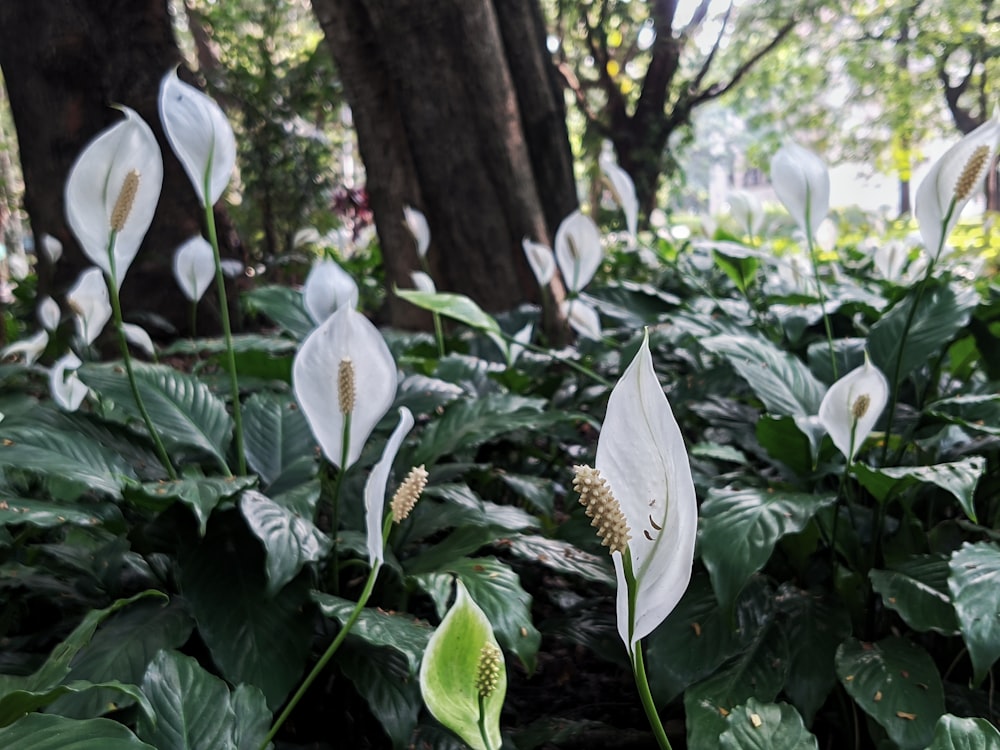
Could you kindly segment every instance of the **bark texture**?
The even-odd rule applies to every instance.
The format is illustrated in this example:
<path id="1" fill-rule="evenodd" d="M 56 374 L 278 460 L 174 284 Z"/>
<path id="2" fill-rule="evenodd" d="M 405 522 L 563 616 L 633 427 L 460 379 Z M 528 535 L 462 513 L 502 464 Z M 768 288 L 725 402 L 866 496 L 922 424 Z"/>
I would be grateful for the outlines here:
<path id="1" fill-rule="evenodd" d="M 337 63 L 358 132 L 360 150 L 367 169 L 368 190 L 382 246 L 388 283 L 410 288 L 410 271 L 419 268 L 414 243 L 403 222 L 403 207 L 410 204 L 426 214 L 432 234 L 428 262 L 439 289 L 466 293 L 487 310 L 506 310 L 537 296 L 537 285 L 520 248 L 523 236 L 549 242 L 559 221 L 577 205 L 562 100 L 544 49 L 544 28 L 537 3 L 530 0 L 313 0 L 313 7 Z M 394 325 L 415 323 L 414 308 L 390 296 L 389 315 Z"/>
<path id="2" fill-rule="evenodd" d="M 125 317 L 148 325 L 156 336 L 155 316 L 161 316 L 180 330 L 185 326 L 188 304 L 178 292 L 171 271 L 173 252 L 180 243 L 201 230 L 201 211 L 192 187 L 164 138 L 156 108 L 160 78 L 181 61 L 166 0 L 48 0 L 41 2 L 0 2 L 0 60 L 17 130 L 25 189 L 25 206 L 30 218 L 37 248 L 42 234 L 50 234 L 63 242 L 64 256 L 53 268 L 39 257 L 40 293 L 60 296 L 88 264 L 66 223 L 64 207 L 64 183 L 70 168 L 85 145 L 101 130 L 122 118 L 120 113 L 108 105 L 121 104 L 134 108 L 156 132 L 164 159 L 164 183 L 157 214 L 121 290 Z M 220 229 L 220 241 L 231 247 L 237 240 L 224 222 Z M 211 325 L 211 315 L 200 315 L 204 324 Z"/>

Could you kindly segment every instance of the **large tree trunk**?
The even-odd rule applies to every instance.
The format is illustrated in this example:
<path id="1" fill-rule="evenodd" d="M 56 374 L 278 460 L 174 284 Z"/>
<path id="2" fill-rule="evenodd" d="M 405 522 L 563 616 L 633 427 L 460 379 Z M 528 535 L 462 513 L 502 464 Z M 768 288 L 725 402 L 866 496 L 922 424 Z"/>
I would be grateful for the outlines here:
<path id="1" fill-rule="evenodd" d="M 439 289 L 464 292 L 490 311 L 504 310 L 537 296 L 537 286 L 520 248 L 523 236 L 550 242 L 556 225 L 577 204 L 562 100 L 544 50 L 544 26 L 535 0 L 313 0 L 313 7 L 337 63 L 358 132 L 360 150 L 367 169 L 368 190 L 382 246 L 388 285 L 413 286 L 408 274 L 419 267 L 414 244 L 403 222 L 403 207 L 410 204 L 426 213 L 432 236 L 428 261 Z M 393 324 L 404 325 L 414 322 L 413 308 L 390 296 L 389 315 Z"/>
<path id="2" fill-rule="evenodd" d="M 86 144 L 102 129 L 122 118 L 110 105 L 119 103 L 135 109 L 151 126 L 159 140 L 164 159 L 164 183 L 157 214 L 121 290 L 126 318 L 146 323 L 154 335 L 158 332 L 151 315 L 161 316 L 180 330 L 185 326 L 188 305 L 178 291 L 171 272 L 173 252 L 184 240 L 201 231 L 201 211 L 189 180 L 167 145 L 159 122 L 157 100 L 160 78 L 181 61 L 166 0 L 47 0 L 40 2 L 0 2 L 0 58 L 17 131 L 25 186 L 25 206 L 31 220 L 36 248 L 45 233 L 62 241 L 65 255 L 53 268 L 39 257 L 39 293 L 61 295 L 88 264 L 65 220 L 64 185 L 70 167 Z M 232 233 L 222 230 L 220 240 L 233 242 Z"/>

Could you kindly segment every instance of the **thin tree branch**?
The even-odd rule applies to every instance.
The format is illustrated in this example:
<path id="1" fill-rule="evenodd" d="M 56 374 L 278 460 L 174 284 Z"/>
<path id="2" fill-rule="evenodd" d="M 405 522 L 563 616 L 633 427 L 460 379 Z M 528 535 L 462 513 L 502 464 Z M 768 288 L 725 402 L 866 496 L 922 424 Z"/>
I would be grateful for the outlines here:
<path id="1" fill-rule="evenodd" d="M 689 88 L 696 90 L 700 88 L 702 82 L 707 74 L 718 51 L 733 9 L 733 2 L 730 0 L 717 36 L 712 47 L 700 69 L 693 80 Z"/>

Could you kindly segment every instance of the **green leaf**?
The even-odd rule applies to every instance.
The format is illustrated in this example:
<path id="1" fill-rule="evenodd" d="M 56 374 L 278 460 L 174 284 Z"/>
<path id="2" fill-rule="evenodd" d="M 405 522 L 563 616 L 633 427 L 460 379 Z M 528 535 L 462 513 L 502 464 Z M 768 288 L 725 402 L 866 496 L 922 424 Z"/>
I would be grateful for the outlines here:
<path id="1" fill-rule="evenodd" d="M 27 716 L 8 727 L 0 729 L 0 746 L 7 750 L 161 750 L 142 742 L 120 723 L 106 719 L 74 720 L 54 715 L 33 713 Z"/>
<path id="2" fill-rule="evenodd" d="M 152 709 L 145 697 L 136 686 L 112 680 L 98 683 L 79 680 L 61 684 L 51 689 L 36 691 L 15 691 L 5 695 L 3 701 L 3 712 L 9 716 L 23 716 L 39 709 L 48 707 L 60 698 L 76 696 L 83 697 L 97 692 L 111 696 L 112 701 L 117 700 L 130 704 L 134 701 L 138 703 L 146 715 L 152 716 Z M 112 706 L 106 706 L 98 713 L 110 710 Z"/>
<path id="3" fill-rule="evenodd" d="M 718 750 L 720 735 L 729 728 L 725 717 L 737 706 L 752 698 L 765 702 L 772 702 L 784 684 L 789 667 L 788 645 L 774 618 L 764 621 L 753 635 L 753 639 L 728 666 L 712 677 L 686 690 L 684 696 L 687 730 L 687 750 Z"/>
<path id="4" fill-rule="evenodd" d="M 891 387 L 902 381 L 919 366 L 924 364 L 945 348 L 958 332 L 968 324 L 972 310 L 978 305 L 978 294 L 970 287 L 959 292 L 951 286 L 933 282 L 919 298 L 919 304 L 914 312 L 914 305 L 918 295 L 913 292 L 874 323 L 868 335 L 868 350 L 873 362 L 886 376 Z M 912 320 L 904 342 L 904 329 L 912 315 Z M 897 360 L 900 364 L 895 384 Z"/>
<path id="5" fill-rule="evenodd" d="M 207 386 L 195 377 L 177 371 L 166 366 L 135 363 L 134 368 L 138 388 L 150 417 L 166 446 L 171 449 L 194 448 L 216 458 L 221 466 L 226 466 L 225 456 L 231 439 L 233 424 L 224 404 Z M 78 372 L 81 379 L 104 398 L 109 399 L 133 419 L 141 418 L 130 388 L 124 369 L 119 363 L 97 365 L 93 364 L 84 365 Z"/>
<path id="6" fill-rule="evenodd" d="M 338 662 L 345 675 L 351 680 L 369 708 L 376 717 L 391 740 L 394 750 L 405 750 L 413 746 L 411 739 L 422 705 L 418 682 L 408 670 L 406 662 L 396 653 L 382 649 L 347 649 L 340 651 Z"/>
<path id="7" fill-rule="evenodd" d="M 241 683 L 233 690 L 230 700 L 234 715 L 233 738 L 237 750 L 260 750 L 271 727 L 272 714 L 268 708 L 265 696 L 257 687 Z"/>
<path id="8" fill-rule="evenodd" d="M 513 555 L 522 559 L 532 561 L 562 575 L 571 575 L 589 581 L 613 587 L 617 584 L 610 555 L 598 556 L 582 550 L 567 542 L 537 535 L 515 534 L 507 537 L 504 542 L 504 548 Z"/>
<path id="9" fill-rule="evenodd" d="M 293 471 L 300 472 L 307 478 L 315 473 L 317 464 L 314 458 L 315 441 L 307 422 L 291 396 L 260 392 L 252 396 L 244 403 L 242 413 L 247 463 L 258 473 L 265 484 L 270 485 L 278 481 L 283 474 Z"/>
<path id="10" fill-rule="evenodd" d="M 98 682 L 114 680 L 139 685 L 150 662 L 160 650 L 180 647 L 188 640 L 194 624 L 186 609 L 175 600 L 165 607 L 161 602 L 143 601 L 112 615 L 97 631 L 89 644 L 79 652 L 73 662 L 72 671 L 74 678 Z M 84 694 L 64 696 L 50 706 L 49 711 L 72 718 L 84 718 L 101 715 L 113 700 L 119 708 L 127 704 L 115 695 L 104 690 L 95 690 Z"/>
<path id="11" fill-rule="evenodd" d="M 426 428 L 410 462 L 414 465 L 424 464 L 429 466 L 441 457 L 460 450 L 469 451 L 503 434 L 522 428 L 541 428 L 555 422 L 569 420 L 571 416 L 558 412 L 545 413 L 546 402 L 541 399 L 533 399 L 507 394 L 491 394 L 475 399 L 464 399 L 450 403 L 442 416 L 434 421 Z"/>
<path id="12" fill-rule="evenodd" d="M 853 639 L 846 640 L 838 650 L 836 660 L 837 673 L 842 685 L 860 707 L 885 729 L 890 738 L 903 750 L 922 750 L 931 741 L 934 725 L 944 712 L 944 696 L 941 678 L 931 657 L 921 647 L 901 638 L 891 637 L 876 643 L 866 643 Z"/>
<path id="13" fill-rule="evenodd" d="M 548 517 L 553 514 L 554 506 L 555 484 L 552 479 L 516 474 L 511 474 L 505 471 L 500 471 L 499 476 L 502 481 L 521 498 L 531 505 L 534 511 Z"/>
<path id="14" fill-rule="evenodd" d="M 945 714 L 939 719 L 934 731 L 933 741 L 926 750 L 1000 750 L 1000 732 L 989 721 L 979 718 L 962 718 L 949 714 Z"/>
<path id="15" fill-rule="evenodd" d="M 352 637 L 356 637 L 375 647 L 387 647 L 398 651 L 406 658 L 411 676 L 415 675 L 433 630 L 427 623 L 417 620 L 406 614 L 386 612 L 380 609 L 367 608 L 362 610 L 350 633 Z M 336 619 L 341 625 L 345 625 L 357 603 L 333 595 L 312 591 L 312 598 L 318 605 L 323 615 Z"/>
<path id="16" fill-rule="evenodd" d="M 65 524 L 83 526 L 97 526 L 110 517 L 116 520 L 121 518 L 120 512 L 111 504 L 82 503 L 71 504 L 60 502 L 53 502 L 0 495 L 0 526 L 27 524 L 41 528 L 57 527 Z"/>
<path id="17" fill-rule="evenodd" d="M 448 508 L 446 512 L 450 524 L 456 527 L 464 525 L 490 527 L 512 531 L 518 531 L 539 526 L 539 521 L 535 516 L 513 505 L 503 505 L 483 500 L 465 484 L 435 484 L 425 489 L 423 496 L 446 500 L 454 508 Z"/>
<path id="18" fill-rule="evenodd" d="M 118 600 L 105 609 L 90 611 L 64 641 L 57 645 L 44 664 L 34 673 L 26 676 L 14 675 L 0 675 L 0 726 L 7 726 L 20 717 L 23 712 L 15 692 L 40 693 L 50 690 L 58 686 L 70 671 L 70 663 L 79 651 L 89 643 L 98 625 L 115 612 L 142 598 L 149 596 L 166 597 L 158 591 L 146 591 L 127 599 Z"/>
<path id="19" fill-rule="evenodd" d="M 910 627 L 919 632 L 935 631 L 947 635 L 956 635 L 959 631 L 955 611 L 948 593 L 948 581 L 949 567 L 947 559 L 931 555 L 915 555 L 894 566 L 892 570 L 870 570 L 869 575 L 874 591 L 880 594 L 886 607 L 897 612 Z"/>
<path id="20" fill-rule="evenodd" d="M 818 711 L 826 701 L 837 680 L 834 663 L 837 647 L 851 632 L 850 616 L 841 602 L 819 592 L 804 591 L 786 583 L 779 588 L 776 605 L 785 616 L 783 626 L 791 651 L 791 666 L 784 690 L 810 726 Z"/>
<path id="21" fill-rule="evenodd" d="M 918 483 L 933 484 L 950 493 L 957 499 L 963 510 L 973 522 L 977 522 L 974 501 L 975 488 L 986 467 L 986 460 L 980 456 L 971 456 L 959 461 L 928 466 L 871 468 L 859 463 L 852 464 L 852 471 L 862 484 L 881 502 L 891 495 L 897 495 L 908 487 Z"/>
<path id="22" fill-rule="evenodd" d="M 161 750 L 237 750 L 233 738 L 234 713 L 230 705 L 229 689 L 223 681 L 205 671 L 194 658 L 172 651 L 160 651 L 147 670 L 142 686 L 155 711 L 155 721 L 140 716 L 137 729 L 138 736 Z"/>
<path id="23" fill-rule="evenodd" d="M 699 542 L 702 558 L 708 570 L 721 606 L 729 608 L 749 578 L 766 564 L 777 542 L 785 535 L 802 531 L 817 511 L 835 501 L 835 496 L 754 489 L 736 491 L 712 490 L 701 508 Z"/>
<path id="24" fill-rule="evenodd" d="M 748 384 L 770 413 L 781 416 L 807 416 L 816 414 L 826 389 L 812 374 L 806 365 L 796 358 L 764 340 L 745 336 L 723 334 L 704 339 L 700 343 L 709 351 L 725 356 L 734 369 Z"/>
<path id="25" fill-rule="evenodd" d="M 981 542 L 974 544 L 966 543 L 952 555 L 950 562 L 950 576 L 948 582 L 962 635 L 968 649 L 974 669 L 976 683 L 981 682 L 992 665 L 1000 656 L 1000 619 L 997 615 L 1000 610 L 1000 546 L 992 543 Z"/>
<path id="26" fill-rule="evenodd" d="M 443 725 L 454 732 L 475 750 L 488 750 L 480 732 L 480 717 L 492 747 L 500 747 L 501 739 L 499 721 L 507 686 L 506 670 L 502 654 L 497 646 L 490 620 L 468 593 L 461 580 L 456 583 L 457 593 L 455 602 L 430 639 L 421 666 L 419 678 L 422 697 L 432 715 Z M 480 657 L 485 646 L 493 646 L 500 655 L 500 667 L 497 685 L 488 697 L 481 698 L 477 687 Z"/>
<path id="27" fill-rule="evenodd" d="M 259 313 L 269 318 L 292 337 L 298 340 L 304 339 L 315 326 L 305 310 L 300 292 L 283 285 L 268 285 L 255 288 L 242 294 L 242 301 L 250 313 Z"/>
<path id="28" fill-rule="evenodd" d="M 332 541 L 314 525 L 311 519 L 303 516 L 256 491 L 245 491 L 240 500 L 240 510 L 253 534 L 262 542 L 266 551 L 267 593 L 272 596 L 296 576 L 306 563 L 317 562 L 326 556 L 332 548 Z"/>
<path id="29" fill-rule="evenodd" d="M 752 698 L 743 705 L 736 707 L 726 719 L 728 727 L 719 737 L 719 747 L 725 750 L 818 750 L 818 740 L 806 728 L 801 717 L 794 708 L 784 703 L 761 703 Z"/>
<path id="30" fill-rule="evenodd" d="M 475 602 L 484 610 L 500 643 L 519 658 L 529 674 L 534 671 L 541 635 L 532 622 L 531 615 L 531 596 L 521 586 L 519 577 L 510 567 L 493 557 L 483 558 L 460 558 L 449 564 L 442 572 L 457 575 L 464 584 Z"/>
<path id="31" fill-rule="evenodd" d="M 197 519 L 200 533 L 204 535 L 212 512 L 221 502 L 256 484 L 256 477 L 207 477 L 198 476 L 170 481 L 163 481 L 139 484 L 131 483 L 126 487 L 125 496 L 131 502 L 141 507 L 147 507 L 157 511 L 163 510 L 174 501 L 179 501 L 190 508 Z"/>
<path id="32" fill-rule="evenodd" d="M 755 430 L 758 441 L 771 458 L 789 468 L 797 476 L 807 476 L 814 468 L 814 451 L 809 438 L 797 425 L 794 419 L 789 417 L 776 418 L 764 414 L 757 422 Z"/>
<path id="33" fill-rule="evenodd" d="M 285 587 L 274 597 L 268 596 L 263 549 L 236 513 L 215 514 L 207 535 L 193 548 L 182 548 L 179 558 L 181 588 L 198 623 L 198 630 L 223 676 L 234 684 L 245 682 L 261 688 L 271 709 L 280 705 L 301 677 L 311 642 L 313 618 L 310 608 L 302 607 L 308 600 L 307 587 L 300 579 Z"/>
<path id="34" fill-rule="evenodd" d="M 1000 395 L 995 394 L 987 395 L 964 395 L 941 400 L 931 404 L 926 408 L 929 414 L 978 432 L 1000 436 Z"/>
<path id="35" fill-rule="evenodd" d="M 134 478 L 135 474 L 128 462 L 116 452 L 71 430 L 47 424 L 29 424 L 6 419 L 2 425 L 0 448 L 0 469 L 4 468 L 27 471 L 41 475 L 67 479 L 88 489 L 119 497 L 124 478 Z"/>
<path id="36" fill-rule="evenodd" d="M 421 308 L 461 322 L 482 332 L 500 334 L 501 328 L 494 318 L 482 310 L 475 302 L 465 295 L 441 292 L 437 293 L 425 292 L 395 288 L 395 292 L 397 296 Z"/>

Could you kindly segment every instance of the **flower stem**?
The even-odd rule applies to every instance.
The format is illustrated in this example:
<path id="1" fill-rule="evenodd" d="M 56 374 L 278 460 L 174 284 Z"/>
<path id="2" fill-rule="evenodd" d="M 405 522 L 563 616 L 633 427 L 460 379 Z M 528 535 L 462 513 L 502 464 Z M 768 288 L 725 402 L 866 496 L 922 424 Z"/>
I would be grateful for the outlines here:
<path id="1" fill-rule="evenodd" d="M 319 660 L 303 681 L 296 692 L 288 702 L 268 733 L 261 745 L 259 750 L 265 750 L 306 692 L 336 652 L 347 636 L 359 617 L 372 592 L 381 566 L 377 563 L 371 570 L 363 590 L 355 606 L 347 620 Z"/>
<path id="2" fill-rule="evenodd" d="M 226 368 L 229 374 L 231 395 L 233 406 L 234 427 L 238 469 L 241 476 L 247 474 L 239 388 L 225 283 L 221 265 L 221 259 L 212 204 L 205 203 L 205 219 L 210 242 L 214 256 L 217 290 L 220 306 L 220 315 L 226 347 Z"/>
<path id="3" fill-rule="evenodd" d="M 171 480 L 177 480 L 177 474 L 159 435 L 146 408 L 137 384 L 126 337 L 124 331 L 124 324 L 116 275 L 115 259 L 113 250 L 116 239 L 116 233 L 112 231 L 108 246 L 108 253 L 110 260 L 110 273 L 104 276 L 108 287 L 118 341 L 131 391 L 137 407 L 152 440 L 158 457 Z"/>
<path id="4" fill-rule="evenodd" d="M 438 312 L 432 312 L 432 315 L 439 358 L 443 358 L 445 355 L 445 350 L 441 317 Z"/>
<path id="5" fill-rule="evenodd" d="M 485 699 L 480 693 L 478 696 L 478 726 L 483 743 L 486 750 L 495 750 L 490 740 L 485 721 Z"/>
<path id="6" fill-rule="evenodd" d="M 810 229 L 806 232 L 808 252 L 812 266 L 818 295 L 820 302 L 824 324 L 830 355 L 833 377 L 835 381 L 839 377 L 831 324 L 826 308 L 826 299 L 820 278 L 818 262 L 816 255 L 812 230 Z"/>
<path id="7" fill-rule="evenodd" d="M 334 484 L 331 498 L 331 533 L 332 539 L 331 576 L 331 585 L 334 593 L 339 592 L 339 558 L 337 541 L 339 533 L 339 498 L 343 477 L 347 467 L 350 445 L 351 413 L 347 411 L 344 415 L 344 420 L 342 436 L 342 448 L 337 475 Z"/>

